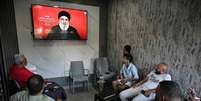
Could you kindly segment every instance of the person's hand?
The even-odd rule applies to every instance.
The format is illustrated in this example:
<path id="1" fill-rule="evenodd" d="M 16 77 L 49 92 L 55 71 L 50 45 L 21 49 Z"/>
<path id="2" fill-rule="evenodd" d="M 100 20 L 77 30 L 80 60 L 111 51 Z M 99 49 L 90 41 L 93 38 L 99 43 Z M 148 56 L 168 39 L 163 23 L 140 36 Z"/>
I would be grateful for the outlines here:
<path id="1" fill-rule="evenodd" d="M 128 80 L 133 80 L 133 78 L 134 77 L 130 76 L 129 75 Z"/>
<path id="2" fill-rule="evenodd" d="M 62 99 L 58 99 L 55 101 L 62 101 Z"/>
<path id="3" fill-rule="evenodd" d="M 121 79 L 121 76 L 119 75 L 118 74 L 117 79 Z"/>
<path id="4" fill-rule="evenodd" d="M 152 92 L 151 90 L 145 90 L 144 95 L 144 96 L 148 97 Z"/>
<path id="5" fill-rule="evenodd" d="M 200 98 L 195 95 L 197 95 L 194 89 L 193 88 L 189 88 L 187 94 L 188 92 L 189 98 L 189 100 L 192 101 L 200 101 Z"/>
<path id="6" fill-rule="evenodd" d="M 136 84 L 131 87 L 135 88 L 139 86 L 139 85 L 140 84 Z"/>
<path id="7" fill-rule="evenodd" d="M 187 94 L 188 92 L 189 100 L 193 101 L 193 99 L 195 95 L 192 88 L 189 88 Z"/>
<path id="8" fill-rule="evenodd" d="M 117 81 L 120 85 L 121 83 L 121 79 L 117 79 Z"/>
<path id="9" fill-rule="evenodd" d="M 193 101 L 200 101 L 200 98 L 196 96 L 193 98 Z"/>

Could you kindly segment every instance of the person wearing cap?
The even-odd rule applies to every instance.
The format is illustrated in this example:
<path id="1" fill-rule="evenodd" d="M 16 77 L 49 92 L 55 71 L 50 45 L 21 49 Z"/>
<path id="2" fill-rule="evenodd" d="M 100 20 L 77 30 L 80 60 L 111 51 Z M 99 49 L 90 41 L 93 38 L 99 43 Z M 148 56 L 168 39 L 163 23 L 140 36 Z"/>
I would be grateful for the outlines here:
<path id="1" fill-rule="evenodd" d="M 65 11 L 61 11 L 58 13 L 58 17 L 59 21 L 58 25 L 53 26 L 48 34 L 47 39 L 53 39 L 57 40 L 58 39 L 73 40 L 79 40 L 80 38 L 80 37 L 77 31 L 74 27 L 70 26 L 70 21 L 71 17 L 69 13 Z"/>

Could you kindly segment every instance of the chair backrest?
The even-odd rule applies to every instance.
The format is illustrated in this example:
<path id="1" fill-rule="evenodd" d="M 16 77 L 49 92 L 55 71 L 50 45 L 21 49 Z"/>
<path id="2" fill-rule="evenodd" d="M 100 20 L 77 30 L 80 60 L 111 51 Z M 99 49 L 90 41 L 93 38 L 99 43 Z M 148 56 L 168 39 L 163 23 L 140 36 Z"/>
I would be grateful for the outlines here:
<path id="1" fill-rule="evenodd" d="M 96 64 L 95 62 L 96 66 L 95 66 L 97 70 L 101 73 L 105 73 L 109 71 L 109 66 L 108 61 L 106 57 L 101 57 L 96 59 Z"/>
<path id="2" fill-rule="evenodd" d="M 8 81 L 9 89 L 9 94 L 10 96 L 20 91 L 21 89 L 18 82 L 15 80 L 10 80 Z"/>
<path id="3" fill-rule="evenodd" d="M 136 68 L 137 68 L 138 72 L 139 79 L 138 82 L 144 79 L 145 77 L 144 73 L 144 69 L 139 67 L 139 66 L 135 64 Z"/>
<path id="4" fill-rule="evenodd" d="M 83 76 L 84 74 L 84 70 L 83 61 L 71 61 L 70 66 L 70 70 L 71 76 L 75 77 L 78 76 Z"/>

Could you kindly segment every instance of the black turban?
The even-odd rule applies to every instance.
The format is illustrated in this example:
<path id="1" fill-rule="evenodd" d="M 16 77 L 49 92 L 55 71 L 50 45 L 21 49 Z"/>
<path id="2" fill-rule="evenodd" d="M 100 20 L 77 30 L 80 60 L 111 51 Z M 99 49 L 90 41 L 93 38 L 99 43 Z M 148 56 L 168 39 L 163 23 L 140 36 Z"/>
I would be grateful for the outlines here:
<path id="1" fill-rule="evenodd" d="M 62 16 L 66 16 L 70 21 L 70 17 L 71 18 L 69 13 L 65 11 L 60 11 L 58 15 L 58 19 Z"/>

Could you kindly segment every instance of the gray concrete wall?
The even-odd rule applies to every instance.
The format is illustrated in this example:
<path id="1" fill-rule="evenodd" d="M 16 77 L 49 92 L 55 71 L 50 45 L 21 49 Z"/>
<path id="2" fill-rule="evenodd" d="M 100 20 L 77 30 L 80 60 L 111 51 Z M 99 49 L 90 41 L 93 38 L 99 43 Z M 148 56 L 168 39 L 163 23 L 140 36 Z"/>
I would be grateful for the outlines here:
<path id="1" fill-rule="evenodd" d="M 46 78 L 54 78 L 59 77 L 68 76 L 68 72 L 70 67 L 70 61 L 83 61 L 84 63 L 84 68 L 90 70 L 90 73 L 93 73 L 93 62 L 95 58 L 99 57 L 99 7 L 95 6 L 84 5 L 72 3 L 59 2 L 47 0 L 14 0 L 14 4 L 16 17 L 17 33 L 20 53 L 24 54 L 28 58 L 28 62 L 34 65 L 36 65 L 37 69 L 37 72 L 41 75 Z M 80 9 L 87 10 L 88 12 L 88 40 L 84 41 L 80 41 L 60 40 L 54 40 L 50 41 L 44 40 L 33 40 L 31 33 L 33 29 L 32 28 L 31 6 L 31 4 L 37 4 L 53 6 L 57 6 L 67 8 Z"/>
<path id="2" fill-rule="evenodd" d="M 181 84 L 184 89 L 191 87 L 195 88 L 197 92 L 201 95 L 201 85 L 200 87 L 201 79 L 201 5 L 201 0 L 111 0 L 109 4 L 108 19 L 107 54 L 112 65 L 114 67 L 118 70 L 121 68 L 121 60 L 123 48 L 124 45 L 129 44 L 132 46 L 132 54 L 134 58 L 134 63 L 140 68 L 144 69 L 148 72 L 152 69 L 155 64 L 162 62 L 169 64 L 169 72 L 172 76 L 173 79 Z"/>

